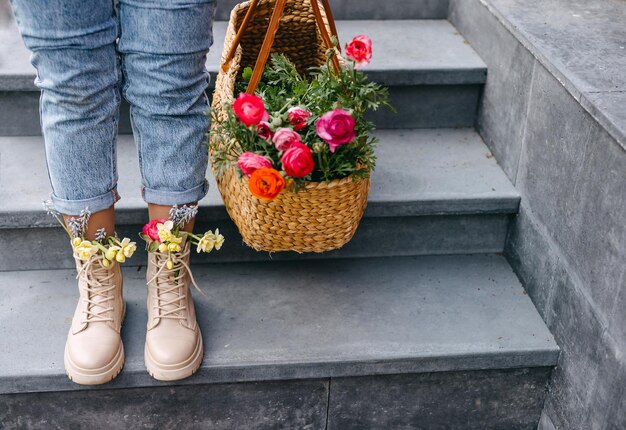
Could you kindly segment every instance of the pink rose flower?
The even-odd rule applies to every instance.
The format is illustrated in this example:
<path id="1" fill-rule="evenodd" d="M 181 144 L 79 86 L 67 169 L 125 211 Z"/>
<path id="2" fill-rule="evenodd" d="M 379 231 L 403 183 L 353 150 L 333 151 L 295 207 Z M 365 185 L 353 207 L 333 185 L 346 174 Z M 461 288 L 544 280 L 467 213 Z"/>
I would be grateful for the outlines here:
<path id="1" fill-rule="evenodd" d="M 371 59 L 372 55 L 372 42 L 370 38 L 364 35 L 360 35 L 355 37 L 346 45 L 345 49 L 345 53 L 347 57 L 355 61 L 355 68 L 368 65 Z"/>
<path id="2" fill-rule="evenodd" d="M 243 152 L 239 157 L 237 163 L 238 166 L 246 177 L 250 177 L 251 174 L 256 170 L 260 168 L 271 168 L 272 164 L 270 160 L 263 156 L 250 152 Z"/>
<path id="3" fill-rule="evenodd" d="M 301 136 L 296 132 L 290 129 L 286 128 L 278 128 L 275 132 L 272 139 L 278 151 L 284 151 L 288 149 L 294 142 L 298 142 L 301 140 Z"/>
<path id="4" fill-rule="evenodd" d="M 257 126 L 257 133 L 262 139 L 267 140 L 271 140 L 273 136 L 273 132 L 271 131 L 270 124 L 266 121 L 261 121 Z"/>
<path id="5" fill-rule="evenodd" d="M 326 113 L 317 120 L 316 129 L 318 136 L 322 138 L 330 147 L 330 151 L 334 153 L 337 147 L 349 143 L 355 139 L 356 135 L 354 118 L 346 111 L 342 109 L 336 109 Z"/>
<path id="6" fill-rule="evenodd" d="M 142 229 L 142 233 L 149 237 L 153 241 L 160 241 L 158 233 L 157 224 L 163 224 L 168 220 L 164 219 L 155 219 L 144 225 Z"/>
<path id="7" fill-rule="evenodd" d="M 308 126 L 307 120 L 311 115 L 311 113 L 305 109 L 301 107 L 293 107 L 288 110 L 288 118 L 293 125 L 296 132 Z"/>
<path id="8" fill-rule="evenodd" d="M 269 115 L 266 110 L 262 99 L 258 96 L 245 93 L 241 93 L 237 99 L 233 102 L 233 108 L 235 113 L 242 123 L 243 123 L 247 126 L 257 125 L 262 121 L 269 119 Z"/>
<path id="9" fill-rule="evenodd" d="M 281 160 L 285 173 L 289 176 L 296 178 L 305 177 L 313 171 L 314 167 L 314 163 L 312 153 L 308 146 L 301 142 L 294 142 L 285 152 L 282 157 Z"/>

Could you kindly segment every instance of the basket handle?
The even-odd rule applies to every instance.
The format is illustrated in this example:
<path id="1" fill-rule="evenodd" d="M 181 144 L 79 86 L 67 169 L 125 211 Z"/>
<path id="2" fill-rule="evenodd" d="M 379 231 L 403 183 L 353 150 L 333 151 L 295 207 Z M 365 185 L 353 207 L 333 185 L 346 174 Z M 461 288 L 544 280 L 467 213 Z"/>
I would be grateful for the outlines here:
<path id="1" fill-rule="evenodd" d="M 287 0 L 277 0 L 268 27 L 264 40 L 255 64 L 251 78 L 246 91 L 249 94 L 253 94 L 256 89 L 261 78 L 277 32 L 285 5 Z M 236 35 L 232 45 L 222 64 L 222 69 L 225 73 L 230 68 L 231 62 L 235 54 L 241 38 L 249 22 L 253 17 L 256 11 L 257 6 L 260 0 L 251 0 L 250 4 L 243 21 Z M 319 7 L 318 0 L 311 0 L 312 7 L 321 36 L 328 49 L 333 49 L 332 39 L 325 25 L 321 11 Z M 321 0 L 327 17 L 332 36 L 337 37 L 337 33 L 336 26 L 328 0 Z M 339 71 L 340 67 L 338 58 L 336 52 L 332 59 L 335 71 Z"/>

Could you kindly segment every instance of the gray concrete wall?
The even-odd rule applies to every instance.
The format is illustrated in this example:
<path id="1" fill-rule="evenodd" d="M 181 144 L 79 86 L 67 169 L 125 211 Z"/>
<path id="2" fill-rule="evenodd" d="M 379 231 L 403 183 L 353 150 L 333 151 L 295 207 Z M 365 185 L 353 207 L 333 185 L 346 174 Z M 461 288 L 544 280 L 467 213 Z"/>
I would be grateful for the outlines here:
<path id="1" fill-rule="evenodd" d="M 506 254 L 562 350 L 557 368 L 553 375 L 540 426 L 547 429 L 626 429 L 626 150 L 597 120 L 550 70 L 551 66 L 521 43 L 515 29 L 506 25 L 506 12 L 496 17 L 488 0 L 451 0 L 450 19 L 488 65 L 488 77 L 478 115 L 477 128 L 522 196 L 520 212 L 511 225 L 506 247 Z"/>

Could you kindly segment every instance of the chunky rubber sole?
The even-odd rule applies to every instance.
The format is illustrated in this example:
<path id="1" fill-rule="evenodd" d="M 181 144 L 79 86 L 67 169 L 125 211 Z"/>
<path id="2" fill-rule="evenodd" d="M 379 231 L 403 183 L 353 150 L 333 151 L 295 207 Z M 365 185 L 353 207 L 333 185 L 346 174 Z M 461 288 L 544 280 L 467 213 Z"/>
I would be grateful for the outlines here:
<path id="1" fill-rule="evenodd" d="M 120 342 L 120 348 L 111 362 L 105 366 L 99 369 L 84 369 L 79 367 L 74 364 L 69 356 L 68 351 L 67 344 L 66 344 L 64 356 L 65 367 L 66 373 L 70 380 L 78 384 L 85 385 L 99 385 L 109 382 L 119 375 L 123 367 L 125 358 L 123 344 Z"/>
<path id="2" fill-rule="evenodd" d="M 199 368 L 203 359 L 203 346 L 202 337 L 200 334 L 193 353 L 186 361 L 172 365 L 164 365 L 157 362 L 152 358 L 146 344 L 144 351 L 144 355 L 145 365 L 148 372 L 153 378 L 162 381 L 174 381 L 184 379 L 193 375 Z"/>
<path id="3" fill-rule="evenodd" d="M 109 382 L 119 375 L 124 365 L 125 357 L 123 344 L 120 340 L 120 345 L 116 354 L 110 363 L 99 369 L 85 369 L 80 367 L 73 363 L 69 355 L 68 346 L 66 341 L 64 353 L 64 364 L 66 373 L 70 380 L 81 385 L 101 385 Z M 122 320 L 122 325 L 125 318 L 126 306 L 124 301 Z"/>

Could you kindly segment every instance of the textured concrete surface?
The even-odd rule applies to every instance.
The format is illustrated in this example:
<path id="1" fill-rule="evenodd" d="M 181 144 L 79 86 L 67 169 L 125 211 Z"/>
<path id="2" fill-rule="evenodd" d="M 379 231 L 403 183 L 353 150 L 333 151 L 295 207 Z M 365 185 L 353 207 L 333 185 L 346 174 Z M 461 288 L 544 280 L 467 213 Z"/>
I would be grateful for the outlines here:
<path id="1" fill-rule="evenodd" d="M 416 20 L 365 21 L 338 21 L 337 26 L 341 43 L 346 43 L 354 36 L 365 33 L 372 39 L 374 54 L 370 65 L 364 70 L 378 81 L 388 85 L 453 84 L 480 84 L 486 80 L 486 69 L 485 64 L 450 23 L 445 20 Z M 24 47 L 16 28 L 0 30 L 0 36 L 5 43 L 0 51 L 0 91 L 22 90 L 37 90 L 34 85 L 35 71 L 29 61 L 29 53 Z M 214 43 L 207 58 L 207 69 L 213 77 L 217 72 L 224 42 L 227 23 L 217 21 L 214 25 Z M 397 43 L 400 38 L 404 43 Z"/>
<path id="2" fill-rule="evenodd" d="M 453 0 L 450 5 L 450 19 L 458 29 L 471 43 L 489 65 L 488 77 L 481 96 L 476 122 L 477 128 L 509 177 L 516 177 L 523 137 L 526 123 L 524 119 L 527 115 L 530 90 L 535 59 L 532 55 L 498 20 L 488 9 L 477 5 L 475 1 L 459 1 Z"/>
<path id="3" fill-rule="evenodd" d="M 369 205 L 363 222 L 353 242 L 342 250 L 327 256 L 373 256 L 484 252 L 499 252 L 503 250 L 508 214 L 516 213 L 520 197 L 475 131 L 464 129 L 446 130 L 404 130 L 379 132 L 378 166 L 373 176 Z M 40 137 L 5 138 L 0 138 L 0 201 L 8 202 L 0 207 L 0 244 L 13 243 L 11 252 L 0 251 L 0 270 L 71 268 L 73 264 L 66 250 L 43 256 L 33 253 L 29 243 L 61 243 L 65 240 L 61 229 L 31 229 L 27 227 L 56 227 L 55 220 L 42 210 L 41 203 L 49 194 L 49 184 L 45 165 L 43 143 Z M 117 220 L 120 234 L 135 238 L 147 216 L 139 189 L 140 182 L 134 145 L 130 136 L 122 136 L 118 149 L 120 178 L 119 189 L 122 199 L 117 205 Z M 212 185 L 209 194 L 201 203 L 200 226 L 212 229 L 219 227 L 229 240 L 229 247 L 216 261 L 227 261 L 268 259 L 268 255 L 255 253 L 243 246 L 234 226 L 229 220 L 214 182 L 212 172 L 207 172 Z M 143 264 L 139 257 L 133 264 Z"/>
<path id="4" fill-rule="evenodd" d="M 626 149 L 626 119 L 624 115 L 624 104 L 615 102 L 615 98 L 623 100 L 623 94 L 626 90 L 626 28 L 623 24 L 626 20 L 626 3 L 620 0 L 591 1 L 585 0 L 555 0 L 547 2 L 540 0 L 451 0 L 451 9 L 456 8 L 455 4 L 470 3 L 473 8 L 486 8 L 497 17 L 499 22 L 519 40 L 539 62 L 565 86 L 569 93 L 587 109 L 590 114 Z"/>
<path id="5" fill-rule="evenodd" d="M 609 429 L 626 427 L 626 362 L 623 355 L 626 349 L 626 225 L 623 220 L 626 209 L 626 150 L 615 127 L 624 121 L 623 85 L 625 81 L 623 46 L 623 2 L 534 2 L 492 0 L 464 2 L 453 0 L 451 7 L 453 21 L 487 63 L 490 72 L 479 114 L 480 132 L 522 194 L 521 210 L 512 226 L 506 248 L 506 254 L 562 349 L 562 353 L 550 387 L 541 428 L 588 428 Z M 526 88 L 519 98 L 510 95 L 510 75 L 500 65 L 501 58 L 512 58 L 509 69 L 525 71 L 516 78 Z M 483 34 L 504 34 L 501 44 L 495 47 L 486 42 Z M 510 121 L 488 121 L 492 118 L 509 118 L 509 111 L 520 124 L 512 129 Z M 502 138 L 513 130 L 523 130 L 512 139 Z M 529 76 L 528 55 L 536 57 Z M 520 41 L 503 42 L 514 37 Z M 612 118 L 610 123 L 600 115 Z"/>
<path id="6" fill-rule="evenodd" d="M 535 74 L 524 145 L 516 183 L 519 190 L 524 195 L 533 211 L 533 218 L 545 227 L 570 264 L 574 267 L 582 283 L 587 286 L 589 298 L 601 309 L 614 310 L 616 296 L 621 289 L 625 288 L 626 258 L 626 224 L 623 217 L 626 212 L 626 152 L 599 126 L 594 122 L 584 110 L 543 67 L 538 66 Z M 550 184 L 550 191 L 546 192 L 545 184 Z M 622 333 L 626 337 L 626 327 Z"/>
<path id="7" fill-rule="evenodd" d="M 332 10 L 336 19 L 345 20 L 372 19 L 381 19 L 385 20 L 396 19 L 446 19 L 448 10 L 448 0 L 393 0 L 382 3 L 374 0 L 333 0 L 331 3 Z M 229 20 L 230 12 L 234 5 L 241 2 L 241 0 L 218 0 L 218 6 L 216 18 L 220 20 Z"/>
<path id="8" fill-rule="evenodd" d="M 380 128 L 449 127 L 468 127 L 474 124 L 480 86 L 486 80 L 486 66 L 448 21 L 441 20 L 403 21 L 342 21 L 338 23 L 340 40 L 347 41 L 356 35 L 366 32 L 374 42 L 374 56 L 371 63 L 365 70 L 371 78 L 390 87 L 391 100 L 398 112 L 394 113 L 386 110 L 373 114 L 372 118 Z M 39 135 L 38 95 L 33 83 L 35 72 L 29 61 L 29 56 L 19 37 L 16 29 L 0 29 L 0 35 L 8 42 L 5 48 L 0 48 L 0 136 Z M 214 25 L 215 40 L 214 46 L 207 58 L 207 68 L 211 74 L 210 92 L 221 56 L 226 26 L 222 21 Z M 124 102 L 121 115 L 120 132 L 131 133 L 127 112 L 128 108 Z"/>
<path id="9" fill-rule="evenodd" d="M 325 428 L 328 394 L 328 380 L 304 380 L 260 383 L 154 387 L 147 389 L 104 390 L 92 391 L 75 391 L 67 393 L 36 393 L 13 395 L 0 395 L 0 421 L 4 430 L 31 429 L 79 429 L 90 428 L 118 430 L 123 429 L 171 429 L 175 428 L 223 430 L 300 429 L 320 430 Z"/>
<path id="10" fill-rule="evenodd" d="M 75 391 L 67 393 L 33 393 L 0 395 L 0 416 L 4 429 L 42 428 L 59 429 L 89 427 L 96 421 L 99 429 L 170 428 L 209 429 L 279 429 L 342 430 L 359 429 L 448 429 L 452 428 L 473 429 L 497 428 L 508 429 L 535 429 L 550 368 L 531 368 L 526 369 L 431 373 L 315 380 L 141 388 L 116 390 Z"/>
<path id="11" fill-rule="evenodd" d="M 417 86 L 395 86 L 389 88 L 390 102 L 397 112 L 386 109 L 382 109 L 369 115 L 369 119 L 376 124 L 379 129 L 433 128 L 460 128 L 473 127 L 476 119 L 476 111 L 479 99 L 481 86 L 477 85 L 419 85 Z"/>
<path id="12" fill-rule="evenodd" d="M 466 129 L 378 131 L 380 142 L 377 148 L 378 162 L 372 180 L 368 216 L 395 216 L 472 213 L 514 213 L 519 203 L 519 195 L 480 138 L 474 131 Z M 41 210 L 41 201 L 47 198 L 50 188 L 45 165 L 43 141 L 41 137 L 0 137 L 0 201 L 11 202 L 0 209 L 0 228 L 39 226 L 53 226 L 55 221 Z M 135 147 L 130 136 L 121 136 L 118 145 L 118 167 L 120 179 L 118 189 L 122 197 L 116 207 L 122 212 L 128 211 L 127 215 L 120 214 L 120 222 L 142 224 L 146 219 L 138 210 L 145 206 L 141 198 L 139 172 Z M 210 194 L 201 202 L 209 214 L 224 214 L 222 201 L 210 171 L 206 175 L 212 183 Z"/>
<path id="13" fill-rule="evenodd" d="M 193 255 L 194 263 L 216 263 L 250 261 L 279 261 L 341 258 L 484 253 L 503 253 L 510 216 L 505 214 L 411 216 L 401 217 L 364 217 L 354 237 L 349 243 L 339 250 L 318 254 L 300 254 L 292 252 L 270 253 L 255 251 L 244 244 L 236 227 L 223 213 L 223 218 L 197 222 L 197 232 L 218 229 L 227 239 L 227 243 L 219 253 Z M 14 251 L 1 253 L 0 271 L 58 269 L 75 267 L 70 247 L 64 245 L 49 253 L 33 252 L 33 247 L 40 249 L 51 243 L 67 243 L 67 234 L 60 228 L 49 228 L 27 229 L 3 229 L 0 238 L 0 247 Z M 138 224 L 123 224 L 116 229 L 120 236 L 139 240 L 137 234 L 143 226 Z M 133 258 L 127 261 L 126 266 L 140 266 L 146 264 L 146 255 L 138 252 Z M 147 218 L 147 211 L 143 210 L 142 215 Z"/>
<path id="14" fill-rule="evenodd" d="M 195 267 L 194 274 L 206 296 L 195 294 L 205 347 L 205 360 L 199 372 L 181 384 L 217 383 L 258 380 L 322 378 L 326 377 L 548 366 L 552 366 L 557 359 L 558 347 L 503 256 L 470 256 L 408 257 L 291 262 L 228 264 Z M 62 351 L 76 297 L 74 271 L 60 271 L 0 272 L 0 287 L 4 298 L 0 305 L 0 390 L 4 393 L 77 389 L 63 373 Z M 127 359 L 124 371 L 108 388 L 159 386 L 144 370 L 143 347 L 145 335 L 145 271 L 129 267 L 125 272 L 125 293 L 128 306 L 123 335 Z M 29 337 L 21 336 L 25 314 L 29 315 Z"/>
<path id="15" fill-rule="evenodd" d="M 355 378 L 332 378 L 329 402 L 328 430 L 395 429 L 508 429 L 536 429 L 545 396 L 545 386 L 550 373 L 549 367 L 503 371 L 482 371 L 363 377 Z"/>
<path id="16" fill-rule="evenodd" d="M 559 360 L 550 385 L 544 413 L 547 430 L 577 428 L 621 429 L 626 427 L 626 364 L 624 360 L 624 338 L 618 331 L 624 327 L 623 322 L 615 326 L 609 325 L 610 311 L 600 308 L 589 299 L 589 286 L 584 285 L 559 248 L 549 236 L 545 228 L 533 220 L 531 210 L 522 205 L 521 212 L 513 226 L 507 246 L 507 255 L 533 301 L 554 335 L 561 349 Z M 624 282 L 622 277 L 622 288 L 615 302 L 617 315 L 623 320 L 624 300 L 619 303 L 619 297 L 624 295 Z"/>

